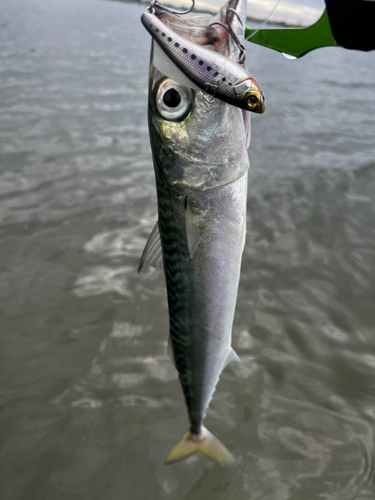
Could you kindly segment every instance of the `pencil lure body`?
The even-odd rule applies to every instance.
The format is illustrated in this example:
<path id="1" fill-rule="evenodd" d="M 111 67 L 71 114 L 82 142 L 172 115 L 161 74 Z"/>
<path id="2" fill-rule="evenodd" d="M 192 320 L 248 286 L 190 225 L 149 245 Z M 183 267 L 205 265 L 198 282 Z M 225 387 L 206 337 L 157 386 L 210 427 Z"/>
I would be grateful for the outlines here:
<path id="1" fill-rule="evenodd" d="M 246 110 L 258 113 L 263 113 L 265 109 L 265 97 L 259 84 L 248 72 L 244 66 L 220 53 L 197 44 L 179 35 L 171 29 L 154 14 L 147 11 L 141 17 L 142 22 L 153 38 L 171 60 L 198 88 L 223 101 Z"/>
<path id="2" fill-rule="evenodd" d="M 232 327 L 235 309 L 246 230 L 247 177 L 249 165 L 247 150 L 250 138 L 250 113 L 219 99 L 208 99 L 205 91 L 195 91 L 164 74 L 154 65 L 155 39 L 152 43 L 149 82 L 148 114 L 150 138 L 155 174 L 158 203 L 158 221 L 148 240 L 139 267 L 162 266 L 165 273 L 170 323 L 168 350 L 177 369 L 187 408 L 190 425 L 189 431 L 172 450 L 167 459 L 167 464 L 179 461 L 197 452 L 223 464 L 233 463 L 233 456 L 203 425 L 204 417 L 222 371 L 228 363 L 240 361 L 231 346 Z M 238 47 L 232 44 L 228 34 L 222 32 L 219 44 L 213 49 L 227 53 L 229 59 L 236 61 L 238 57 Z M 246 0 L 232 0 L 225 7 L 235 7 L 244 23 L 246 13 Z M 207 27 L 207 15 L 194 17 L 194 22 Z M 233 30 L 240 27 L 237 17 L 233 16 Z M 204 30 L 199 30 L 200 36 L 204 36 Z"/>

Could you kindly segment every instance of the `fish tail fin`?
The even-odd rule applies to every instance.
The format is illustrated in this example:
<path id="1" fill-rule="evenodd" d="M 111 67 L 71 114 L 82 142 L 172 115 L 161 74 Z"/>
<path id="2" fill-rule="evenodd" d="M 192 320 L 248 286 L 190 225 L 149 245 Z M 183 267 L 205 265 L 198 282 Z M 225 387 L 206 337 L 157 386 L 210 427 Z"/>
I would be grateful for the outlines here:
<path id="1" fill-rule="evenodd" d="M 195 435 L 190 432 L 186 433 L 176 446 L 171 451 L 166 460 L 166 465 L 168 465 L 182 460 L 192 455 L 197 452 L 199 452 L 205 456 L 224 465 L 232 465 L 235 461 L 233 456 L 222 443 L 218 440 L 206 429 L 203 427 L 199 434 Z"/>

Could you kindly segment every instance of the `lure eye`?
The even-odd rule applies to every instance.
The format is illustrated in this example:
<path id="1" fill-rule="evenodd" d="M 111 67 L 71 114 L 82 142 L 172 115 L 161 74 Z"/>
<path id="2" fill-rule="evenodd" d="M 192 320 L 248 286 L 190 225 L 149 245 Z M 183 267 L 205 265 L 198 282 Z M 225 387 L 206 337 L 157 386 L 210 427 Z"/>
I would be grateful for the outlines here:
<path id="1" fill-rule="evenodd" d="M 247 102 L 248 107 L 252 109 L 253 108 L 257 105 L 258 101 L 257 97 L 253 95 L 252 95 L 248 97 Z"/>
<path id="2" fill-rule="evenodd" d="M 163 118 L 173 121 L 179 121 L 185 118 L 189 112 L 191 108 L 193 100 L 193 93 L 190 89 L 179 84 L 170 79 L 164 79 L 157 90 L 156 99 L 156 104 L 158 111 Z"/>

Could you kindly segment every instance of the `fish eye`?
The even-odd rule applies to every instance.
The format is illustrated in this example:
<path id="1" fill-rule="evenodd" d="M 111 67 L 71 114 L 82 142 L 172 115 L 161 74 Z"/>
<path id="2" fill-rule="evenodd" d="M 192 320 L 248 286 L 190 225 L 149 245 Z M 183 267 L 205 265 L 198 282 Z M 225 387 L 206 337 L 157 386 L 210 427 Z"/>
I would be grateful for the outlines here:
<path id="1" fill-rule="evenodd" d="M 177 83 L 172 80 L 167 78 L 162 81 L 156 93 L 156 104 L 158 111 L 163 118 L 173 121 L 179 121 L 185 118 L 189 112 L 191 108 L 193 100 L 193 94 L 192 90 Z"/>
<path id="2" fill-rule="evenodd" d="M 163 96 L 163 100 L 164 104 L 168 107 L 173 108 L 177 107 L 181 102 L 181 97 L 179 93 L 176 89 L 172 88 L 171 88 L 165 92 Z"/>

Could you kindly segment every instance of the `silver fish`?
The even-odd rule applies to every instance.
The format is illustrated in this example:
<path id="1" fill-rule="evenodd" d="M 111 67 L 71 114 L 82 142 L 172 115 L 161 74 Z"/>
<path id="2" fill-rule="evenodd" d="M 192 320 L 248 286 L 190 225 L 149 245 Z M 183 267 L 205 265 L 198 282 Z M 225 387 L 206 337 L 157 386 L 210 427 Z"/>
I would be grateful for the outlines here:
<path id="1" fill-rule="evenodd" d="M 164 267 L 167 288 L 170 325 L 170 333 L 168 349 L 178 371 L 190 421 L 190 430 L 167 456 L 166 464 L 181 460 L 197 452 L 224 464 L 233 462 L 233 456 L 203 425 L 204 416 L 222 371 L 230 361 L 240 361 L 231 346 L 231 334 L 236 302 L 246 230 L 247 175 L 249 166 L 247 150 L 250 138 L 250 113 L 216 99 L 210 101 L 204 91 L 195 91 L 173 80 L 154 66 L 154 46 L 153 42 L 150 65 L 148 113 L 150 138 L 156 181 L 159 219 L 150 236 L 140 261 L 139 270 L 147 266 Z M 219 27 L 220 43 L 211 45 L 212 50 L 225 51 L 231 60 L 238 60 L 238 48 L 226 31 Z M 244 26 L 246 15 L 246 0 L 231 0 L 213 20 L 225 21 L 226 8 L 236 8 Z M 231 20 L 232 27 L 241 36 L 243 29 L 234 15 Z M 207 26 L 207 15 L 201 17 L 202 26 Z M 191 26 L 191 37 L 197 28 Z M 194 22 L 199 24 L 199 18 L 195 15 Z M 185 37 L 190 36 L 185 25 Z"/>
<path id="2" fill-rule="evenodd" d="M 171 29 L 151 11 L 146 11 L 141 18 L 142 22 L 154 39 L 176 66 L 200 89 L 217 98 L 235 106 L 258 113 L 263 113 L 265 109 L 265 99 L 264 94 L 259 84 L 248 72 L 244 66 L 220 53 L 201 46 L 181 36 Z"/>

